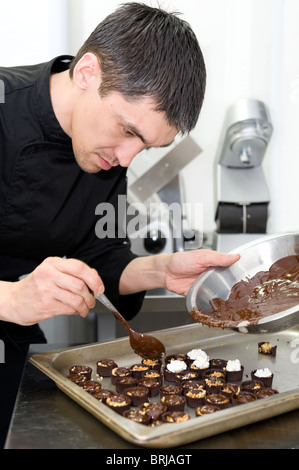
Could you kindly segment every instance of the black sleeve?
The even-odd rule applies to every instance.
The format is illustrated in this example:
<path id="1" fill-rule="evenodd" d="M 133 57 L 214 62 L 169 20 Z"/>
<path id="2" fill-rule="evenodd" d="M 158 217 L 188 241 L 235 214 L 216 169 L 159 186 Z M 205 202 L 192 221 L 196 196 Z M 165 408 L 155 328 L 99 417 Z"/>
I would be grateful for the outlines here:
<path id="1" fill-rule="evenodd" d="M 142 292 L 130 295 L 119 295 L 119 283 L 122 273 L 128 264 L 138 256 L 131 252 L 129 239 L 124 235 L 119 238 L 118 224 L 119 216 L 114 220 L 116 237 L 97 238 L 95 229 L 90 233 L 83 246 L 72 255 L 83 261 L 97 270 L 103 281 L 105 286 L 105 293 L 109 299 L 114 305 L 123 315 L 128 320 L 133 318 L 141 309 L 144 298 L 145 292 Z M 126 196 L 126 179 L 122 178 L 114 188 L 109 198 L 109 203 L 113 205 L 116 215 L 121 208 L 118 207 L 119 195 Z M 124 217 L 125 213 L 120 216 Z"/>

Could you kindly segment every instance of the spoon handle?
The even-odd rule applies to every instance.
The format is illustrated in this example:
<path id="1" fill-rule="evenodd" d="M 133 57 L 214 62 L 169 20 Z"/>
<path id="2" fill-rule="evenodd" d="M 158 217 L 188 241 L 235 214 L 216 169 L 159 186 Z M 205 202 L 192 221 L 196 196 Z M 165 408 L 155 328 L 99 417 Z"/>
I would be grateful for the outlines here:
<path id="1" fill-rule="evenodd" d="M 116 318 L 120 321 L 128 332 L 130 331 L 130 328 L 128 324 L 121 314 L 118 311 L 109 300 L 104 293 L 100 295 L 98 294 L 94 294 L 95 298 L 99 301 L 114 314 Z"/>

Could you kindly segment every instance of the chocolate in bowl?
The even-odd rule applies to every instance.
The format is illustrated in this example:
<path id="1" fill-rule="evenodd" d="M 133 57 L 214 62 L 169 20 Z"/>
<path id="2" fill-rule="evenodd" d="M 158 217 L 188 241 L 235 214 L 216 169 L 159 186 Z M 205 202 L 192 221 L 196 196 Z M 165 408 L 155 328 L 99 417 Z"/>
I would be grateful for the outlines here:
<path id="1" fill-rule="evenodd" d="M 193 305 L 190 315 L 195 321 L 212 327 L 231 328 L 257 324 L 266 317 L 281 313 L 298 306 L 299 288 L 299 255 L 289 255 L 274 262 L 268 271 L 260 271 L 252 277 L 240 281 L 233 285 L 226 300 L 216 297 L 209 301 L 210 308 L 209 312 Z"/>

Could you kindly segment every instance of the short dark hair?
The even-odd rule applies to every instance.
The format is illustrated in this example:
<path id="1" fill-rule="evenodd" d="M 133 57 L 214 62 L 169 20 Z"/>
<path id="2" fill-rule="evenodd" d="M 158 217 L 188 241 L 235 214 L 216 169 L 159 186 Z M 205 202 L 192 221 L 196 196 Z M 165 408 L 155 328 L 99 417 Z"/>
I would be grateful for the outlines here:
<path id="1" fill-rule="evenodd" d="M 144 4 L 135 2 L 122 4 L 117 10 L 100 23 L 85 42 L 72 62 L 70 69 L 70 77 L 79 60 L 88 52 L 94 53 L 100 61 L 102 72 L 102 85 L 99 91 L 102 97 L 113 91 L 121 93 L 126 99 L 131 100 L 137 99 L 143 96 L 152 96 L 157 104 L 156 111 L 164 112 L 169 125 L 176 127 L 180 133 L 188 133 L 195 127 L 203 102 L 206 83 L 206 70 L 203 56 L 195 34 L 187 22 L 179 18 L 177 13 L 169 13 L 159 8 L 153 8 Z"/>

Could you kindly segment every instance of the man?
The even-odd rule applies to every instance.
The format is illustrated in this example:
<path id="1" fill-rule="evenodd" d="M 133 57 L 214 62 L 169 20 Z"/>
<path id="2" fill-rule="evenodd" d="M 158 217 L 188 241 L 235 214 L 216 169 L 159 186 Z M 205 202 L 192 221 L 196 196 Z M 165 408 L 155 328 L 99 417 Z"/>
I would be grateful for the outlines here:
<path id="1" fill-rule="evenodd" d="M 197 276 L 209 266 L 227 266 L 236 261 L 237 257 L 204 250 L 140 258 L 133 255 L 127 241 L 116 239 L 97 239 L 95 232 L 95 208 L 100 202 L 107 201 L 117 207 L 118 196 L 126 192 L 126 169 L 134 157 L 146 148 L 170 145 L 178 133 L 187 134 L 195 126 L 203 102 L 205 87 L 205 66 L 199 45 L 189 25 L 172 14 L 137 3 L 123 5 L 99 25 L 74 58 L 67 56 L 57 58 L 48 63 L 28 67 L 0 68 L 0 77 L 5 86 L 5 103 L 0 106 L 0 149 L 1 161 L 0 210 L 0 338 L 4 339 L 7 368 L 17 365 L 21 368 L 30 343 L 46 341 L 37 323 L 53 316 L 79 314 L 84 318 L 95 304 L 93 292 L 105 293 L 128 319 L 136 315 L 141 306 L 145 290 L 161 287 L 185 295 Z"/>

